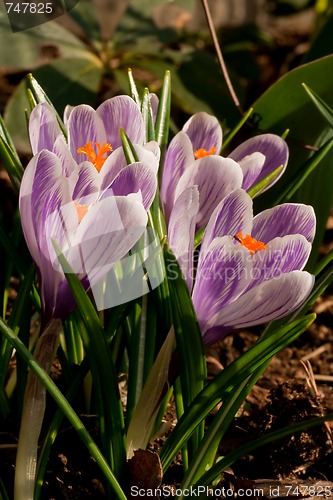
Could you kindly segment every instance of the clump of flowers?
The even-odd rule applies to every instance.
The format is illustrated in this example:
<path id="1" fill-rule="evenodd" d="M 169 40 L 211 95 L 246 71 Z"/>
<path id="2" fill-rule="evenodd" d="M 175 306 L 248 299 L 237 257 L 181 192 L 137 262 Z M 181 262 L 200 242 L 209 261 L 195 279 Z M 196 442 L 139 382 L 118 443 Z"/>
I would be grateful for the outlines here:
<path id="1" fill-rule="evenodd" d="M 245 353 L 247 362 L 228 367 L 219 375 L 216 383 L 206 381 L 204 344 L 212 344 L 237 329 L 265 323 L 285 317 L 306 301 L 313 287 L 314 277 L 305 270 L 315 235 L 316 221 L 312 207 L 303 204 L 287 203 L 269 208 L 254 216 L 252 197 L 272 186 L 284 172 L 288 161 L 288 147 L 283 139 L 273 134 L 264 134 L 244 141 L 227 156 L 222 156 L 223 134 L 218 119 L 202 112 L 191 117 L 167 146 L 170 93 L 166 77 L 160 102 L 145 89 L 142 100 L 132 82 L 133 97 L 120 96 L 107 100 L 95 110 L 86 104 L 66 108 L 63 124 L 50 103 L 40 101 L 30 113 L 29 132 L 33 156 L 23 174 L 19 196 L 19 204 L 23 234 L 37 270 L 41 307 L 41 332 L 34 355 L 46 374 L 49 370 L 58 347 L 59 337 L 63 332 L 63 357 L 75 334 L 79 333 L 88 363 L 93 379 L 92 390 L 97 389 L 89 410 L 97 411 L 103 455 L 88 443 L 118 500 L 126 498 L 118 482 L 124 479 L 126 451 L 124 430 L 129 430 L 131 453 L 145 447 L 157 427 L 161 402 L 167 403 L 171 391 L 164 390 L 173 385 L 179 420 L 162 461 L 166 465 L 183 448 L 189 465 L 184 482 L 185 486 L 211 469 L 215 444 L 208 452 L 201 423 L 218 403 L 225 400 L 231 413 L 223 413 L 218 425 L 209 430 L 210 443 L 218 443 L 226 419 L 230 422 L 241 395 L 245 397 L 261 366 L 269 360 L 269 347 L 266 338 Z M 45 387 L 31 371 L 27 382 L 18 450 L 15 495 L 26 500 L 34 498 L 38 443 L 45 407 Z M 86 293 L 98 284 L 105 295 L 114 293 L 106 278 L 113 269 L 118 286 L 122 280 L 133 288 L 138 261 L 145 288 L 123 307 L 111 308 L 110 315 L 96 314 L 97 300 L 94 304 Z M 296 331 L 287 324 L 272 335 L 272 353 L 286 346 Z M 120 401 L 118 367 L 127 372 L 127 402 Z M 151 255 L 147 250 L 146 227 L 160 238 Z M 168 271 L 162 283 L 157 280 L 169 265 L 168 258 L 177 266 L 176 286 Z M 312 316 L 295 325 L 298 336 L 312 320 Z M 83 427 L 76 416 L 72 421 L 80 433 Z M 196 453 L 200 454 L 199 473 L 190 469 L 198 462 Z M 124 258 L 131 256 L 126 276 Z M 60 407 L 71 414 L 67 402 Z M 234 400 L 227 400 L 231 394 L 238 394 Z M 187 451 L 186 443 L 195 434 Z M 78 311 L 68 320 L 78 304 Z"/>

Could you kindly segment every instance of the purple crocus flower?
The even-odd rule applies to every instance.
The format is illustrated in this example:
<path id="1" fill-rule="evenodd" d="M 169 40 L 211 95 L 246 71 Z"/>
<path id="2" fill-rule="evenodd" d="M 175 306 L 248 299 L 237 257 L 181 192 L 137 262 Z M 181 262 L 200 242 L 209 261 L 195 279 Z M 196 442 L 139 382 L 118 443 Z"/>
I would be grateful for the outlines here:
<path id="1" fill-rule="evenodd" d="M 159 158 L 159 149 L 156 143 L 149 143 L 144 147 L 138 143 L 139 162 L 127 165 L 120 145 L 119 126 L 127 127 L 131 139 L 142 143 L 141 115 L 135 103 L 124 95 L 105 102 L 95 111 L 87 105 L 78 106 L 67 113 L 68 145 L 59 127 L 52 107 L 46 103 L 38 104 L 31 114 L 29 126 L 32 148 L 35 155 L 28 165 L 22 180 L 20 194 L 20 209 L 23 231 L 31 254 L 37 265 L 39 273 L 44 325 L 52 318 L 64 319 L 74 307 L 74 300 L 71 294 L 64 274 L 59 266 L 52 239 L 56 241 L 86 288 L 93 286 L 109 271 L 115 262 L 125 256 L 144 232 L 147 222 L 147 212 L 154 198 L 157 185 L 156 175 Z M 112 141 L 116 148 L 112 153 L 105 140 Z M 79 153 L 81 148 L 85 150 L 85 154 Z"/>
<path id="2" fill-rule="evenodd" d="M 247 190 L 280 166 L 284 167 L 277 177 L 266 186 L 266 190 L 277 181 L 283 173 L 288 161 L 288 148 L 284 140 L 273 134 L 265 134 L 249 139 L 238 147 L 226 158 L 219 156 L 222 144 L 222 130 L 216 118 L 204 112 L 200 112 L 192 116 L 186 123 L 181 131 L 175 135 L 167 150 L 164 164 L 161 188 L 161 198 L 165 214 L 168 221 L 175 201 L 178 197 L 187 187 L 197 185 L 199 189 L 201 211 L 210 214 L 212 211 L 228 192 L 239 187 Z M 227 191 L 223 190 L 226 176 L 230 182 L 232 175 L 236 169 L 236 161 L 242 173 L 242 179 L 234 179 L 233 189 L 230 184 Z M 204 227 L 207 218 L 201 218 L 197 222 L 197 228 Z M 208 181 L 212 188 L 207 189 Z M 222 188 L 219 192 L 222 182 Z"/>
<path id="3" fill-rule="evenodd" d="M 210 345 L 235 329 L 261 324 L 285 316 L 297 308 L 308 296 L 313 286 L 314 277 L 303 269 L 308 259 L 315 233 L 315 215 L 312 207 L 306 205 L 287 203 L 264 211 L 253 218 L 251 197 L 242 189 L 237 189 L 224 198 L 218 205 L 212 214 L 207 225 L 202 242 L 194 281 L 193 274 L 193 242 L 196 215 L 199 209 L 199 194 L 196 186 L 188 187 L 176 201 L 170 217 L 170 245 L 179 261 L 188 286 L 192 293 L 192 298 L 205 343 Z"/>

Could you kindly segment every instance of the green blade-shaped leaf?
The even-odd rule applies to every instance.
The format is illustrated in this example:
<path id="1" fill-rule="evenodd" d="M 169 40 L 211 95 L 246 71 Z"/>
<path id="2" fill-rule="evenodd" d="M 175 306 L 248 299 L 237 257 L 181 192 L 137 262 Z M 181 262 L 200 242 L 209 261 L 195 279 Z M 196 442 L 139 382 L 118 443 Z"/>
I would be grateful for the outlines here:
<path id="1" fill-rule="evenodd" d="M 279 194 L 277 198 L 273 203 L 275 205 L 281 203 L 290 202 L 295 194 L 297 193 L 311 173 L 320 165 L 322 161 L 331 150 L 333 146 L 333 138 L 331 138 L 317 151 L 296 171 L 294 175 L 290 180 L 288 186 Z"/>
<path id="2" fill-rule="evenodd" d="M 120 131 L 121 140 L 124 153 L 127 163 L 128 164 L 134 163 L 139 161 L 139 159 L 134 147 L 130 140 L 125 131 L 121 128 Z"/>
<path id="3" fill-rule="evenodd" d="M 328 415 L 311 419 L 295 424 L 289 426 L 279 430 L 271 432 L 260 438 L 251 441 L 238 447 L 233 451 L 219 461 L 206 473 L 201 477 L 197 486 L 207 486 L 212 484 L 226 468 L 231 466 L 234 462 L 249 453 L 263 446 L 283 438 L 294 434 L 297 432 L 305 431 L 310 428 L 324 424 L 325 422 L 333 420 L 333 414 L 328 414 Z"/>
<path id="4" fill-rule="evenodd" d="M 318 110 L 321 114 L 327 121 L 332 128 L 333 126 L 333 110 L 328 106 L 326 102 L 322 99 L 312 90 L 304 83 L 303 82 L 303 87 L 314 103 Z"/>
<path id="5" fill-rule="evenodd" d="M 307 161 L 313 150 L 305 146 L 320 147 L 332 137 L 333 133 L 326 119 L 315 109 L 311 100 L 308 95 L 303 89 L 302 84 L 304 83 L 315 92 L 321 99 L 329 104 L 333 102 L 333 87 L 331 83 L 333 76 L 333 56 L 331 55 L 304 65 L 290 72 L 279 80 L 262 95 L 253 105 L 254 111 L 259 121 L 259 129 L 264 132 L 273 132 L 280 135 L 287 129 L 291 129 L 287 139 L 290 151 L 290 156 L 287 170 L 279 181 L 268 192 L 263 194 L 256 202 L 255 209 L 259 211 L 270 206 L 271 200 L 276 198 L 282 190 L 286 187 L 296 171 Z M 317 233 L 310 262 L 310 266 L 316 259 L 317 254 L 325 229 L 326 223 L 333 199 L 333 195 L 331 187 L 333 184 L 332 151 L 321 161 L 319 167 L 315 169 L 293 196 L 292 201 L 313 205 L 317 218 Z"/>
<path id="6" fill-rule="evenodd" d="M 266 188 L 268 184 L 274 180 L 280 173 L 284 166 L 280 166 L 272 172 L 270 173 L 260 181 L 247 191 L 250 197 L 253 198 L 258 195 Z"/>
<path id="7" fill-rule="evenodd" d="M 138 106 L 141 106 L 141 101 L 138 90 L 137 89 L 136 83 L 133 76 L 132 71 L 131 69 L 128 69 L 128 76 L 130 92 L 131 96 Z"/>
<path id="8" fill-rule="evenodd" d="M 44 102 L 48 102 L 52 106 L 54 110 L 60 127 L 65 137 L 67 137 L 67 132 L 63 122 L 53 104 L 43 89 L 39 84 L 32 74 L 28 74 L 26 78 L 26 86 L 28 94 L 29 99 L 29 91 L 31 94 L 33 99 L 32 103 L 35 105 L 33 107 L 39 103 Z"/>
<path id="9" fill-rule="evenodd" d="M 124 427 L 124 421 L 122 407 L 118 387 L 118 382 L 113 363 L 111 359 L 111 353 L 107 345 L 104 333 L 101 327 L 98 316 L 81 283 L 71 269 L 69 265 L 56 242 L 52 241 L 54 246 L 60 263 L 77 304 L 80 316 L 77 316 L 77 321 L 82 322 L 80 331 L 94 377 L 100 391 L 102 400 L 101 399 L 100 404 L 104 411 L 104 415 L 100 415 L 103 420 L 103 424 L 105 433 L 104 437 L 106 441 L 102 443 L 108 451 L 108 458 L 112 462 L 112 467 L 118 478 L 124 466 L 125 456 Z M 108 384 L 104 384 L 106 376 L 108 380 Z M 109 448 L 112 442 L 112 449 Z"/>
<path id="10" fill-rule="evenodd" d="M 93 440 L 80 419 L 61 392 L 46 372 L 42 369 L 33 356 L 10 328 L 0 319 L 0 331 L 16 350 L 19 355 L 24 359 L 27 365 L 31 370 L 39 379 L 68 419 L 92 455 L 114 491 L 115 499 L 120 500 L 126 500 L 126 497 L 114 475 L 101 452 Z"/>
<path id="11" fill-rule="evenodd" d="M 149 95 L 149 89 L 145 88 L 142 101 L 141 107 L 141 111 L 144 123 L 145 135 L 145 142 L 147 142 L 155 140 L 155 128 Z"/>
<path id="12" fill-rule="evenodd" d="M 245 379 L 268 361 L 279 351 L 298 337 L 315 319 L 315 315 L 312 314 L 288 324 L 282 328 L 277 329 L 267 337 L 259 341 L 245 353 L 225 368 L 221 374 L 220 374 L 201 391 L 178 423 L 173 432 L 166 442 L 161 452 L 160 457 L 164 471 L 169 466 L 176 453 L 189 438 L 191 434 L 200 423 L 221 400 L 225 395 L 229 393 Z"/>
<path id="13" fill-rule="evenodd" d="M 168 381 L 168 373 L 170 360 L 174 342 L 174 330 L 171 329 L 156 359 L 145 384 L 129 425 L 127 436 L 127 457 L 130 459 L 136 449 L 145 449 L 149 441 L 159 407 L 162 400 L 161 396 Z"/>
<path id="14" fill-rule="evenodd" d="M 171 76 L 170 71 L 166 71 L 163 82 L 162 90 L 159 102 L 157 113 L 155 129 L 155 134 L 156 140 L 161 148 L 161 152 L 162 158 L 167 146 L 169 133 L 170 114 L 171 104 Z M 161 176 L 161 171 L 162 159 L 161 162 L 159 173 Z"/>

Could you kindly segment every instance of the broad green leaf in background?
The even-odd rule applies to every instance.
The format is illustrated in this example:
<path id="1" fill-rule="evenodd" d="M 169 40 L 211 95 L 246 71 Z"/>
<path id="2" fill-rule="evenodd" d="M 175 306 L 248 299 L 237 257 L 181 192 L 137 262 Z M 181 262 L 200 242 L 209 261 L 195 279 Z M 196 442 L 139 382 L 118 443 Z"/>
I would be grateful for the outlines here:
<path id="1" fill-rule="evenodd" d="M 14 33 L 12 32 L 6 12 L 4 3 L 0 2 L 0 66 L 6 69 L 19 70 L 30 70 L 36 68 L 49 62 L 55 58 L 73 58 L 87 57 L 87 47 L 77 37 L 54 21 L 20 32 Z"/>
<path id="2" fill-rule="evenodd" d="M 333 56 L 329 56 L 304 65 L 290 72 L 279 80 L 271 87 L 255 102 L 253 106 L 259 120 L 259 129 L 264 132 L 274 132 L 281 135 L 287 128 L 291 129 L 287 139 L 290 150 L 290 156 L 287 170 L 279 182 L 256 202 L 256 209 L 260 210 L 268 206 L 271 198 L 275 199 L 277 192 L 284 188 L 293 174 L 309 157 L 313 151 L 306 146 L 319 147 L 333 135 L 332 130 L 325 119 L 315 107 L 302 85 L 304 83 L 308 86 L 331 107 L 333 102 Z M 310 204 L 314 207 L 317 218 L 317 231 L 311 265 L 316 258 L 319 246 L 322 240 L 326 223 L 333 199 L 333 154 L 329 153 L 296 193 L 292 201 Z"/>

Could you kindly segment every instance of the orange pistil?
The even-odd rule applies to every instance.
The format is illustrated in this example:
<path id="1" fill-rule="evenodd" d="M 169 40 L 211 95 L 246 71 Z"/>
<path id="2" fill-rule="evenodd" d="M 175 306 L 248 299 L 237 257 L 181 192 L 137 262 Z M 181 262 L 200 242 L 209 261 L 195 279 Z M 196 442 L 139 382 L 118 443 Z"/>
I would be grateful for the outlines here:
<path id="1" fill-rule="evenodd" d="M 78 217 L 78 222 L 80 223 L 88 211 L 88 205 L 80 204 L 78 202 L 74 201 L 74 205 L 76 209 Z"/>
<path id="2" fill-rule="evenodd" d="M 244 237 L 242 236 L 242 232 L 240 232 L 236 234 L 235 238 L 244 246 L 248 249 L 251 255 L 255 253 L 260 250 L 266 250 L 267 246 L 262 242 L 258 240 L 257 240 L 249 235 L 247 235 Z"/>
<path id="3" fill-rule="evenodd" d="M 205 149 L 199 149 L 194 152 L 194 155 L 196 159 L 199 159 L 207 156 L 214 155 L 216 151 L 216 147 L 212 146 L 210 150 L 209 151 Z"/>
<path id="4" fill-rule="evenodd" d="M 94 150 L 92 141 L 79 148 L 77 150 L 78 153 L 87 155 L 90 162 L 94 165 L 99 173 L 103 165 L 107 158 L 106 153 L 113 151 L 112 147 L 109 143 L 105 143 L 101 144 L 96 142 L 95 144 L 97 152 Z"/>

